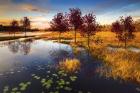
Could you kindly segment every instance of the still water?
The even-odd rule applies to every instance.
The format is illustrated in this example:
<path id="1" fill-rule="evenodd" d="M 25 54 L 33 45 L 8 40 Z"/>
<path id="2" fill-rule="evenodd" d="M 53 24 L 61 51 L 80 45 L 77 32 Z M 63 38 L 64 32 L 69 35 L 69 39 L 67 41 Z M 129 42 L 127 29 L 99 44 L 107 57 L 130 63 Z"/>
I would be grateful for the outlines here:
<path id="1" fill-rule="evenodd" d="M 121 80 L 115 80 L 101 76 L 99 71 L 97 70 L 104 64 L 100 61 L 102 60 L 97 60 L 97 59 L 90 56 L 90 55 L 85 49 L 81 48 L 77 48 L 78 52 L 75 53 L 75 51 L 70 45 L 58 43 L 50 41 L 40 40 L 27 40 L 23 41 L 15 40 L 17 41 L 1 42 L 0 43 L 0 93 L 139 93 L 140 88 L 139 90 L 140 85 L 130 82 L 125 82 Z M 66 59 L 74 59 L 74 58 L 78 59 L 80 62 L 78 66 L 73 66 L 73 68 L 81 68 L 72 72 L 64 69 L 63 70 L 59 64 L 59 63 L 64 61 Z M 70 65 L 72 64 L 68 64 L 66 65 L 62 65 L 65 66 Z"/>

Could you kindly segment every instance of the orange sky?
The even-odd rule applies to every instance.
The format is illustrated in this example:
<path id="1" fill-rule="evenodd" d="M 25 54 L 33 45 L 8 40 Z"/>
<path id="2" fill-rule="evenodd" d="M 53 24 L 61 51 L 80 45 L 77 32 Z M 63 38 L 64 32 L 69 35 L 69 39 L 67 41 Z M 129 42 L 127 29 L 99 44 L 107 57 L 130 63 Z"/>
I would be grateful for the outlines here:
<path id="1" fill-rule="evenodd" d="M 13 19 L 20 20 L 24 17 L 26 16 L 30 18 L 32 27 L 34 28 L 38 28 L 42 29 L 47 28 L 49 27 L 49 23 L 55 14 L 59 12 L 69 12 L 69 8 L 72 8 L 77 7 L 81 9 L 83 13 L 83 15 L 87 13 L 92 12 L 96 15 L 97 21 L 98 23 L 103 24 L 110 24 L 118 19 L 119 19 L 120 16 L 132 16 L 134 20 L 136 20 L 140 19 L 140 0 L 99 0 L 77 0 L 74 2 L 71 0 L 60 0 L 62 1 L 56 0 L 0 0 L 0 24 L 9 25 L 9 24 Z"/>

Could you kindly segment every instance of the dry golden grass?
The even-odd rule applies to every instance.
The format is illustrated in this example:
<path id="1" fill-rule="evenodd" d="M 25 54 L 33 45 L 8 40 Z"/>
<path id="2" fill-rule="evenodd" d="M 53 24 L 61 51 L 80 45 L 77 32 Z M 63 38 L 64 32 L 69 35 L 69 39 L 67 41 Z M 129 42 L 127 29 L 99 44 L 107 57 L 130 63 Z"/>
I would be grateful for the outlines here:
<path id="1" fill-rule="evenodd" d="M 140 83 L 140 57 L 140 53 L 137 53 L 129 51 L 126 49 L 121 49 L 116 51 L 112 51 L 108 50 L 106 46 L 94 45 L 95 46 L 91 46 L 91 54 L 95 57 L 101 59 L 102 59 L 104 65 L 98 69 L 100 72 L 102 76 L 110 77 L 116 79 L 120 78 L 121 79 L 125 80 L 126 81 L 131 80 L 129 81 L 134 81 Z"/>
<path id="2" fill-rule="evenodd" d="M 68 72 L 74 72 L 80 69 L 80 65 L 81 65 L 78 59 L 65 59 L 65 60 L 59 63 L 60 69 L 62 69 Z"/>
<path id="3" fill-rule="evenodd" d="M 140 83 L 140 57 L 139 58 L 140 53 L 136 53 L 128 51 L 122 51 L 110 52 L 106 50 L 107 51 L 105 51 L 101 54 L 104 55 L 104 59 L 103 57 L 105 64 L 104 66 L 100 68 L 100 71 L 102 75 L 107 77 L 111 77 L 115 79 L 120 78 L 124 80 L 128 80 L 135 81 L 139 83 Z M 111 70 L 108 70 L 109 69 Z"/>
<path id="4" fill-rule="evenodd" d="M 125 45 L 122 43 L 118 42 L 117 38 L 116 38 L 114 33 L 110 32 L 99 32 L 93 37 L 100 37 L 103 41 L 103 43 L 101 44 L 95 44 L 91 39 L 90 47 L 90 51 L 93 56 L 103 60 L 104 64 L 103 62 L 104 66 L 100 68 L 102 68 L 101 74 L 107 77 L 110 77 L 115 79 L 120 78 L 127 81 L 128 80 L 135 81 L 139 83 L 140 83 L 140 53 L 133 52 L 129 51 L 126 49 L 119 50 L 115 51 L 111 51 L 107 49 L 107 46 L 110 45 L 118 47 L 122 47 Z M 128 43 L 128 46 L 139 47 L 140 47 L 139 41 L 140 39 L 140 33 L 139 32 L 135 33 L 136 37 L 132 41 Z M 88 48 L 87 46 L 86 39 L 81 41 L 81 39 L 79 39 L 77 44 L 71 43 L 71 45 L 75 47 L 78 46 L 85 46 L 83 47 Z M 111 70 L 108 70 L 109 69 Z"/>
<path id="5" fill-rule="evenodd" d="M 117 46 L 121 47 L 124 46 L 124 43 L 118 41 L 118 39 L 116 37 L 115 33 L 108 31 L 104 32 L 99 32 L 95 35 L 98 36 L 102 39 L 104 44 L 108 45 L 109 44 L 113 46 Z M 134 39 L 126 43 L 129 43 L 126 45 L 131 46 L 140 47 L 140 32 L 136 32 L 134 33 L 135 37 Z"/>
<path id="6" fill-rule="evenodd" d="M 139 83 L 140 83 L 140 53 L 137 53 L 126 50 L 128 49 L 119 50 L 114 52 L 107 49 L 107 48 L 110 44 L 110 46 L 120 47 L 124 47 L 124 43 L 119 42 L 116 37 L 114 33 L 107 31 L 105 32 L 100 32 L 96 33 L 96 35 L 91 37 L 90 46 L 90 51 L 93 56 L 99 58 L 103 60 L 103 62 L 104 66 L 100 68 L 100 71 L 103 76 L 110 77 L 115 79 L 120 78 L 124 80 L 128 80 L 135 81 Z M 73 71 L 80 68 L 79 67 L 80 65 L 78 60 L 76 59 L 68 59 L 63 62 L 60 63 L 60 66 L 68 71 Z M 78 33 L 77 34 L 77 41 L 76 45 L 74 42 L 69 43 L 74 47 L 83 47 L 88 48 L 87 43 L 87 38 L 83 37 Z M 140 32 L 136 32 L 135 34 L 136 38 L 127 43 L 128 48 L 129 47 L 131 46 L 140 48 Z M 67 32 L 63 34 L 62 35 L 61 37 L 65 39 L 68 38 L 70 38 L 74 40 L 74 33 L 72 32 Z M 100 44 L 95 44 L 94 39 L 97 39 L 94 37 L 98 37 L 104 42 Z M 58 33 L 54 33 L 54 34 L 48 36 L 47 34 L 46 37 L 48 37 L 58 39 Z M 109 69 L 111 70 L 108 70 Z"/>

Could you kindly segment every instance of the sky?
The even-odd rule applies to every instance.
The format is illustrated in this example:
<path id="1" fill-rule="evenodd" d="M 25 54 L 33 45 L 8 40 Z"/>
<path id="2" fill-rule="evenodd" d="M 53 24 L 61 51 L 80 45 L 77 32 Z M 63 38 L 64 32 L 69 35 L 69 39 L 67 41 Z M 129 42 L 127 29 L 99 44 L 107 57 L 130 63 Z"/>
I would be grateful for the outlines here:
<path id="1" fill-rule="evenodd" d="M 15 20 L 21 20 L 23 17 L 28 16 L 30 19 L 32 23 L 32 27 L 34 28 L 38 28 L 42 29 L 47 28 L 49 27 L 49 23 L 56 13 L 61 12 L 69 12 L 69 8 L 80 8 L 82 12 L 83 15 L 92 12 L 96 15 L 97 21 L 98 23 L 103 24 L 110 24 L 116 20 L 119 19 L 120 16 L 132 16 L 134 20 L 136 20 L 140 19 L 140 0 L 0 0 L 0 24 L 3 24 L 8 25 L 10 21 Z"/>

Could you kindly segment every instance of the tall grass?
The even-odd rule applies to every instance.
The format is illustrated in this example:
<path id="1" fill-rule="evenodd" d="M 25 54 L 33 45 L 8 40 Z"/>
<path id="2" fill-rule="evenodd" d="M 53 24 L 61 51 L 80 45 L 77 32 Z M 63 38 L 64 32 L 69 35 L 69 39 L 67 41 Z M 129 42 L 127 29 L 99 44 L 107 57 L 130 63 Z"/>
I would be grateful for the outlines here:
<path id="1" fill-rule="evenodd" d="M 119 78 L 128 81 L 135 81 L 139 83 L 140 83 L 140 53 L 137 53 L 129 51 L 126 49 L 121 50 L 113 51 L 108 50 L 107 46 L 122 47 L 123 49 L 124 44 L 120 42 L 118 42 L 117 38 L 116 38 L 114 33 L 107 31 L 109 32 L 98 32 L 95 36 L 91 38 L 90 47 L 90 52 L 93 56 L 97 58 L 102 59 L 104 65 L 97 70 L 100 71 L 101 75 L 112 78 L 117 79 Z M 79 67 L 80 65 L 78 60 L 74 59 L 70 60 L 71 59 L 68 59 L 60 63 L 60 67 L 67 70 L 68 71 L 74 71 L 75 69 L 79 69 Z M 88 48 L 86 40 L 86 38 L 82 37 L 78 32 L 77 35 L 77 44 L 76 44 L 73 42 L 69 43 L 75 48 L 76 47 L 83 47 Z M 128 47 L 140 47 L 140 33 L 138 32 L 135 33 L 136 37 L 132 41 L 128 42 Z M 62 37 L 65 37 L 74 39 L 73 34 L 73 32 L 67 32 L 63 34 Z M 97 39 L 94 37 L 99 37 L 103 40 L 102 44 L 95 44 L 94 39 Z M 76 50 L 75 52 L 77 52 Z"/>
<path id="2" fill-rule="evenodd" d="M 74 72 L 78 70 L 80 70 L 80 65 L 81 67 L 80 61 L 77 59 L 65 59 L 65 60 L 59 63 L 60 70 L 61 69 L 62 69 L 68 72 Z"/>
<path id="3" fill-rule="evenodd" d="M 99 58 L 103 60 L 103 64 L 105 64 L 97 70 L 101 72 L 99 73 L 103 76 L 112 78 L 117 79 L 119 78 L 124 80 L 127 81 L 135 81 L 139 83 L 140 83 L 140 57 L 140 53 L 137 53 L 126 50 L 122 50 L 112 51 L 108 50 L 106 47 L 98 48 L 100 47 L 96 47 L 92 48 L 91 52 L 93 56 Z"/>

